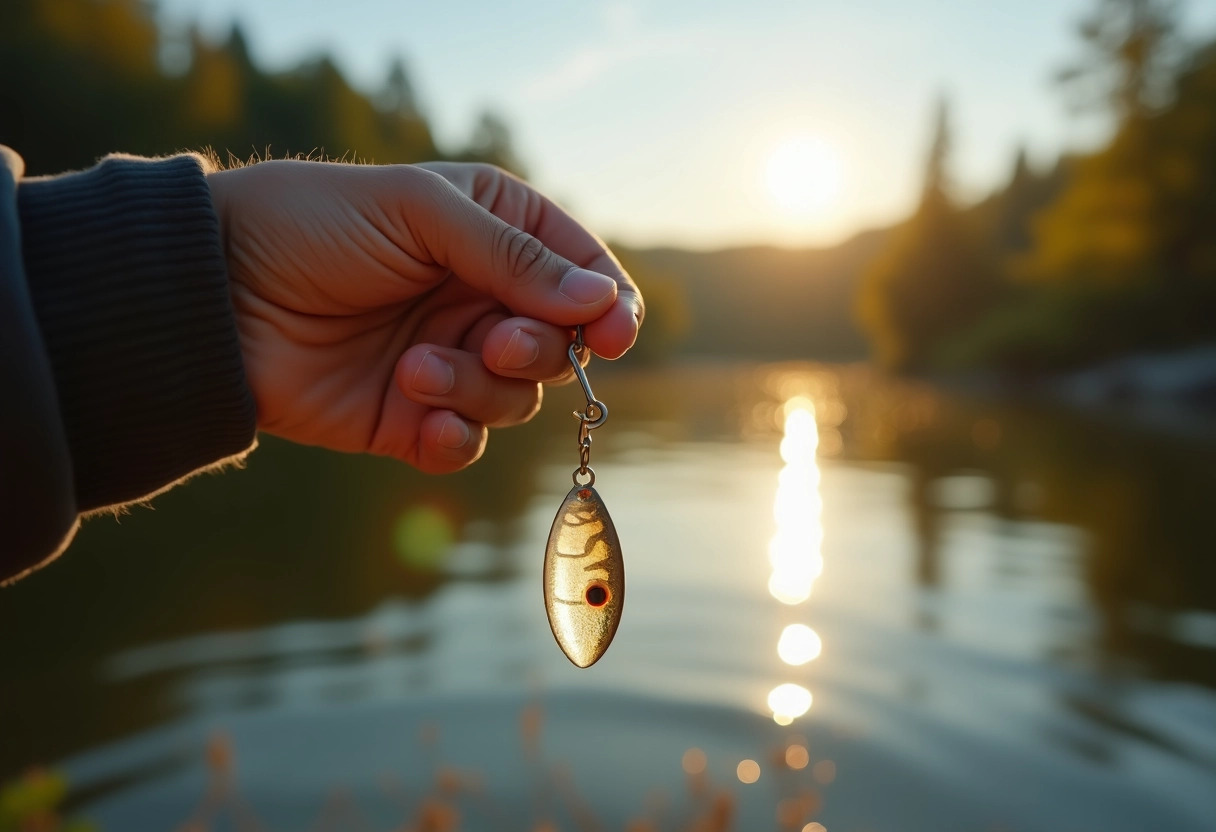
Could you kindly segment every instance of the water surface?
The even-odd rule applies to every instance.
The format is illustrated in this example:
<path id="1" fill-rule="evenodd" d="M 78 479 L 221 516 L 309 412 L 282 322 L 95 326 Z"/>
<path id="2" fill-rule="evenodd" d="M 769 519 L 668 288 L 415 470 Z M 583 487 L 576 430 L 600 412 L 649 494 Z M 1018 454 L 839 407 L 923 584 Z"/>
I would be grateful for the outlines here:
<path id="1" fill-rule="evenodd" d="M 595 383 L 612 416 L 595 437 L 592 464 L 624 546 L 628 587 L 623 622 L 610 652 L 589 671 L 574 669 L 554 645 L 540 599 L 544 540 L 577 461 L 574 389 L 555 390 L 536 424 L 493 434 L 487 459 L 457 477 L 425 478 L 384 460 L 349 458 L 266 439 L 244 471 L 200 478 L 126 517 L 90 521 L 65 559 L 0 595 L 0 704 L 6 717 L 0 777 L 41 762 L 64 768 L 83 812 L 104 829 L 178 829 L 188 818 L 228 812 L 215 828 L 255 816 L 270 829 L 392 829 L 429 811 L 432 828 L 499 829 L 693 828 L 873 830 L 1216 830 L 1216 445 L 1193 420 L 1162 421 L 977 399 L 875 378 L 864 369 L 792 365 L 705 365 L 600 374 Z"/>

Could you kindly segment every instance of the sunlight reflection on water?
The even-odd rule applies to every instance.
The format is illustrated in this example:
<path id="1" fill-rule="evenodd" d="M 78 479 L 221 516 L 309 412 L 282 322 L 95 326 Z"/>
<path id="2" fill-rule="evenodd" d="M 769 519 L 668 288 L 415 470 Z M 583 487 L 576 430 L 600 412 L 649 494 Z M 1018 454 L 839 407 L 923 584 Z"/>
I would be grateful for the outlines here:
<path id="1" fill-rule="evenodd" d="M 768 584 L 769 593 L 783 605 L 798 606 L 810 597 L 814 582 L 822 573 L 822 502 L 819 491 L 820 473 L 816 457 L 819 441 L 814 402 L 806 396 L 796 395 L 784 402 L 784 431 L 779 448 L 784 465 L 778 475 L 778 486 L 774 502 L 774 516 L 777 528 L 768 548 L 772 571 Z M 804 624 L 790 624 L 782 631 L 777 648 L 779 657 L 788 665 L 800 665 L 814 659 L 821 651 L 821 640 L 813 630 Z M 777 725 L 789 725 L 809 710 L 812 702 L 812 693 L 800 685 L 785 682 L 770 691 L 767 702 Z"/>
<path id="2" fill-rule="evenodd" d="M 796 666 L 804 664 L 818 657 L 822 648 L 821 639 L 814 630 L 803 624 L 790 624 L 783 630 L 777 646 L 778 656 L 787 664 Z"/>
<path id="3" fill-rule="evenodd" d="M 814 581 L 821 574 L 823 566 L 821 554 L 822 530 L 821 522 L 822 502 L 819 493 L 820 473 L 815 457 L 818 440 L 813 404 L 808 399 L 791 399 L 786 406 L 785 433 L 780 445 L 781 457 L 786 464 L 778 476 L 778 487 L 774 503 L 774 514 L 777 530 L 769 545 L 769 555 L 772 571 L 768 587 L 773 597 L 784 604 L 797 605 L 809 598 Z"/>
<path id="4" fill-rule="evenodd" d="M 811 692 L 799 685 L 791 683 L 783 683 L 772 690 L 768 697 L 768 704 L 774 715 L 774 721 L 780 725 L 789 725 L 798 717 L 802 716 L 810 709 L 813 699 Z"/>

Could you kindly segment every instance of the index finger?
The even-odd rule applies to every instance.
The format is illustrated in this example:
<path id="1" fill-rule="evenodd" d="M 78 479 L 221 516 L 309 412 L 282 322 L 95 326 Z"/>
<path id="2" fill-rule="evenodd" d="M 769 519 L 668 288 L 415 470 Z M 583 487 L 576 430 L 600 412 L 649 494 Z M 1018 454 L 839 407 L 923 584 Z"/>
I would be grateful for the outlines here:
<path id="1" fill-rule="evenodd" d="M 541 202 L 535 230 L 525 228 L 554 251 L 581 266 L 611 277 L 617 281 L 618 289 L 616 300 L 601 317 L 583 326 L 584 341 L 596 354 L 609 359 L 619 358 L 635 343 L 644 315 L 644 302 L 636 284 L 605 244 L 546 197 L 537 194 Z"/>
<path id="2" fill-rule="evenodd" d="M 552 251 L 579 266 L 611 277 L 617 282 L 618 292 L 615 302 L 601 317 L 584 326 L 584 340 L 595 353 L 606 358 L 618 358 L 634 344 L 644 315 L 644 302 L 636 284 L 604 243 L 554 202 L 514 175 L 490 165 L 439 162 L 420 165 L 442 176 L 480 205 L 504 221 L 532 235 Z"/>

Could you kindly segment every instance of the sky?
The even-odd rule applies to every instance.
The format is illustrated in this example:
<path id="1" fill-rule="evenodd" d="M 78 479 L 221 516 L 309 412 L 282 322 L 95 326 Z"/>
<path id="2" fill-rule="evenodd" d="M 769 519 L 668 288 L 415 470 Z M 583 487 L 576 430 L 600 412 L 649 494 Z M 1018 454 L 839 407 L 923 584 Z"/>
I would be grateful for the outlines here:
<path id="1" fill-rule="evenodd" d="M 1050 77 L 1078 51 L 1074 24 L 1094 0 L 856 0 L 852 2 L 741 0 L 453 0 L 425 3 L 377 0 L 160 0 L 160 16 L 170 28 L 198 20 L 204 31 L 220 39 L 236 19 L 244 25 L 255 60 L 273 70 L 328 52 L 356 86 L 372 92 L 382 85 L 391 59 L 403 57 L 441 146 L 460 147 L 480 112 L 490 108 L 506 118 L 531 180 L 602 237 L 638 246 L 671 245 L 707 249 L 743 244 L 828 245 L 904 217 L 916 204 L 936 98 L 947 96 L 954 130 L 953 172 L 959 198 L 975 199 L 1007 180 L 1016 149 L 1024 145 L 1035 163 L 1049 165 L 1062 149 L 1094 147 L 1105 133 L 1101 120 L 1070 115 Z M 1216 0 L 1192 0 L 1184 9 L 1189 36 L 1216 31 Z"/>

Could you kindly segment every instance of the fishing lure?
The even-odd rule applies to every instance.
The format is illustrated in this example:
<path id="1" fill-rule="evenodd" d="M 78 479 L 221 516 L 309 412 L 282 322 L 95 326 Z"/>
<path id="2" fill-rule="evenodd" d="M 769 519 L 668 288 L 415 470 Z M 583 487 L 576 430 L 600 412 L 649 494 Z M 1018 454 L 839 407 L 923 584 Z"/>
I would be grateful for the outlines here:
<path id="1" fill-rule="evenodd" d="M 543 570 L 544 603 L 550 626 L 559 646 L 572 663 L 581 668 L 590 667 L 605 653 L 617 630 L 622 615 L 624 596 L 624 565 L 618 536 L 606 506 L 594 487 L 596 472 L 590 467 L 591 431 L 603 425 L 609 415 L 606 406 L 595 397 L 580 359 L 585 347 L 580 326 L 567 352 L 587 401 L 585 410 L 573 414 L 579 420 L 578 439 L 580 465 L 572 474 L 574 486 L 564 499 L 557 513 L 548 539 Z"/>

